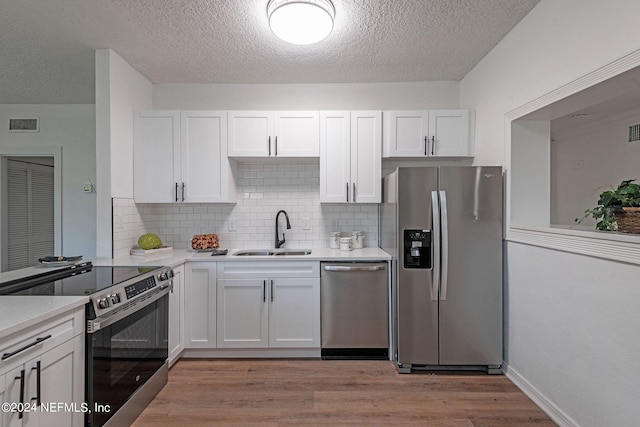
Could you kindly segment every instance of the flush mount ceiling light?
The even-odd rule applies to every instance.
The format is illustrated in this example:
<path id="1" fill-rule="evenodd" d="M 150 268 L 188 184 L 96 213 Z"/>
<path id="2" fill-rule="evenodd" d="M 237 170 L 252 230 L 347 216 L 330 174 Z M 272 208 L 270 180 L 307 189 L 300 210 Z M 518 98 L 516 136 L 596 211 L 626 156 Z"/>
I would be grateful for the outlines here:
<path id="1" fill-rule="evenodd" d="M 294 44 L 301 45 L 313 44 L 322 40 L 328 36 L 332 30 L 335 16 L 335 10 L 331 0 L 270 0 L 267 6 L 267 13 L 270 27 L 273 33 L 284 41 Z"/>

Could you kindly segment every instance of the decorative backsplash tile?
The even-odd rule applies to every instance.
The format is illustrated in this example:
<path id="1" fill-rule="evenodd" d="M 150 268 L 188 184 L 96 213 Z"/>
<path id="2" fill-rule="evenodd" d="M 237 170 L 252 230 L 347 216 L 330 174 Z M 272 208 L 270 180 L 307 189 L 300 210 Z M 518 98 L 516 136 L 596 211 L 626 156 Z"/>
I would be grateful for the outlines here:
<path id="1" fill-rule="evenodd" d="M 183 249 L 188 248 L 192 234 L 213 233 L 219 234 L 221 247 L 234 249 L 249 248 L 273 248 L 275 243 L 275 215 L 282 208 L 288 213 L 292 229 L 286 230 L 284 215 L 280 215 L 280 230 L 285 232 L 286 244 L 288 248 L 328 247 L 328 238 L 331 231 L 351 232 L 360 230 L 365 232 L 365 246 L 378 247 L 378 204 L 321 204 L 319 200 L 319 168 L 317 159 L 295 160 L 271 162 L 258 161 L 238 163 L 236 178 L 239 199 L 237 204 L 136 204 L 130 199 L 113 199 L 114 237 L 114 257 L 126 255 L 142 233 L 151 232 L 158 234 L 165 245 Z M 303 229 L 308 225 L 310 230 Z"/>

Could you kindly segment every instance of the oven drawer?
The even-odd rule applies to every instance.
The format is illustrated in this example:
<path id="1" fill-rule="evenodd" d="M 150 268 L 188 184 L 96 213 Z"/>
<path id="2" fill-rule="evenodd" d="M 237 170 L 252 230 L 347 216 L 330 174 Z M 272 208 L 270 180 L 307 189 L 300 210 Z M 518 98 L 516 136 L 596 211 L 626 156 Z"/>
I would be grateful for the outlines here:
<path id="1" fill-rule="evenodd" d="M 0 340 L 0 374 L 12 369 L 37 355 L 45 352 L 63 343 L 84 332 L 85 307 L 83 306 L 69 313 L 63 314 L 34 325 L 34 326 L 8 336 Z"/>

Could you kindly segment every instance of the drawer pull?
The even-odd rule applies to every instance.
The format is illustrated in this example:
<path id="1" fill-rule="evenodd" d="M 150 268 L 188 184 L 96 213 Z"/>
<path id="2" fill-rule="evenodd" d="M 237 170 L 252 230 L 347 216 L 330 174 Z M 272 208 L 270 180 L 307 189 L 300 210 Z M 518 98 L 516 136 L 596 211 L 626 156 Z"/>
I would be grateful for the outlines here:
<path id="1" fill-rule="evenodd" d="M 5 360 L 18 354 L 46 340 L 51 338 L 53 336 L 50 334 L 44 337 L 39 337 L 33 342 L 24 346 L 24 347 L 18 349 L 13 352 L 9 353 L 4 353 L 2 356 L 1 360 Z"/>

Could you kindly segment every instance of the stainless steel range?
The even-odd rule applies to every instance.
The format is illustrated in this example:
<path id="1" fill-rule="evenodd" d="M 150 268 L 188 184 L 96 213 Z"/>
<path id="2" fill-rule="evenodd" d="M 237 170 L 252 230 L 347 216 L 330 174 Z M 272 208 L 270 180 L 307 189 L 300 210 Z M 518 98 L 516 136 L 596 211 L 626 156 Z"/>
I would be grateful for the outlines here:
<path id="1" fill-rule="evenodd" d="M 89 295 L 90 301 L 86 307 L 87 326 L 86 339 L 86 400 L 89 408 L 100 408 L 102 410 L 87 414 L 86 426 L 116 426 L 129 425 L 167 382 L 168 364 L 168 293 L 172 290 L 173 270 L 166 267 L 117 267 L 93 266 L 89 262 L 30 278 L 0 285 L 0 295 Z"/>

